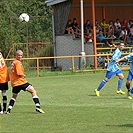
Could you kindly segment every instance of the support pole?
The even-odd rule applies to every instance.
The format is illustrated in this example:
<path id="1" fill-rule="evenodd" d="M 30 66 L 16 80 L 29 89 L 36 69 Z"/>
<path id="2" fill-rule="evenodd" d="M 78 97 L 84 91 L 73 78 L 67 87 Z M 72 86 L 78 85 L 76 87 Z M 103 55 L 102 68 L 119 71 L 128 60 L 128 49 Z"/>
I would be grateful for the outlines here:
<path id="1" fill-rule="evenodd" d="M 82 48 L 81 46 L 81 51 L 80 55 L 83 57 L 79 58 L 79 69 L 81 69 L 83 65 L 84 67 L 86 64 L 86 60 L 84 48 L 84 22 L 83 9 L 83 0 L 80 0 L 80 4 L 81 8 L 80 6 L 81 12 L 81 44 Z"/>
<path id="2" fill-rule="evenodd" d="M 94 0 L 92 0 L 92 13 L 93 27 L 93 31 L 94 43 L 93 41 L 94 45 L 94 68 L 97 68 L 97 55 L 96 57 L 97 53 L 96 47 L 97 49 L 96 44 L 96 33 L 95 20 L 95 5 Z"/>
<path id="3" fill-rule="evenodd" d="M 56 45 L 55 32 L 54 19 L 54 15 L 52 13 L 52 30 L 53 44 L 54 52 L 54 56 L 56 56 Z M 57 60 L 58 59 L 54 58 L 54 68 L 58 67 L 57 66 Z"/>

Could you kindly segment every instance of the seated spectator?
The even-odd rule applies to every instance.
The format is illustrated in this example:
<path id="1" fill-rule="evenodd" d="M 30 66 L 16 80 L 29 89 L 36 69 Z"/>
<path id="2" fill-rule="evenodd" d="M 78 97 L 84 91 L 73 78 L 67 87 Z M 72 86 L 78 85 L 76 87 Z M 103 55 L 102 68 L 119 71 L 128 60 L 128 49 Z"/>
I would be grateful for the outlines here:
<path id="1" fill-rule="evenodd" d="M 84 25 L 84 33 L 88 33 L 87 34 L 93 29 L 91 29 L 91 25 L 89 20 L 88 19 Z"/>
<path id="2" fill-rule="evenodd" d="M 121 31 L 121 24 L 119 19 L 115 19 L 117 20 L 114 22 L 114 32 L 115 32 L 114 34 L 118 39 Z"/>
<path id="3" fill-rule="evenodd" d="M 110 20 L 109 22 L 109 26 L 108 37 L 116 38 L 114 35 L 114 26 L 113 21 Z"/>
<path id="4" fill-rule="evenodd" d="M 130 29 L 129 33 L 129 37 L 133 38 L 133 24 L 131 25 L 129 31 Z"/>
<path id="5" fill-rule="evenodd" d="M 85 43 L 90 42 L 94 41 L 93 40 L 93 34 L 91 32 L 86 35 L 84 35 L 85 41 Z"/>
<path id="6" fill-rule="evenodd" d="M 127 42 L 128 40 L 128 36 L 127 27 L 124 27 L 121 31 L 119 38 L 121 40 L 125 42 L 123 43 L 129 43 Z"/>
<path id="7" fill-rule="evenodd" d="M 85 41 L 84 43 L 86 44 L 88 42 L 92 42 L 93 40 L 93 35 L 91 31 L 90 33 L 89 33 L 86 35 L 84 35 Z M 81 33 L 76 33 L 76 32 L 74 33 L 78 35 L 81 36 Z"/>
<path id="8" fill-rule="evenodd" d="M 107 68 L 108 63 L 107 65 L 107 59 L 103 57 L 100 56 L 96 59 L 98 60 L 98 66 L 101 67 L 103 68 L 101 69 Z"/>
<path id="9" fill-rule="evenodd" d="M 71 20 L 68 20 L 65 30 L 65 33 L 68 34 L 74 34 L 74 30 L 72 28 L 72 24 Z"/>
<path id="10" fill-rule="evenodd" d="M 129 35 L 128 42 L 131 42 L 129 43 L 133 44 L 133 23 L 130 27 L 129 31 Z"/>
<path id="11" fill-rule="evenodd" d="M 100 23 L 99 25 L 98 20 L 95 20 L 96 32 L 97 33 L 99 33 L 99 30 L 101 30 Z"/>
<path id="12" fill-rule="evenodd" d="M 112 46 L 116 47 L 112 40 L 107 40 L 104 36 L 102 30 L 100 30 L 98 34 L 96 36 L 99 41 L 104 43 L 108 45 L 110 47 L 114 47 Z"/>
<path id="13" fill-rule="evenodd" d="M 74 18 L 72 23 L 72 27 L 75 33 L 79 33 L 80 31 L 80 29 L 77 22 L 76 18 Z M 77 38 L 81 37 L 77 34 L 75 34 L 75 37 Z"/>
<path id="14" fill-rule="evenodd" d="M 133 26 L 133 20 L 129 20 L 128 25 L 129 30 L 132 24 Z"/>
<path id="15" fill-rule="evenodd" d="M 100 26 L 101 26 L 104 33 L 104 36 L 106 36 L 108 31 L 108 27 L 109 29 L 107 22 L 106 24 L 106 20 L 104 18 L 100 24 Z"/>
<path id="16" fill-rule="evenodd" d="M 128 27 L 128 23 L 126 19 L 121 23 L 121 28 L 123 29 L 125 26 L 127 28 Z"/>
<path id="17" fill-rule="evenodd" d="M 130 31 L 131 25 L 133 25 L 133 21 L 131 20 L 129 20 L 128 23 L 128 34 Z"/>

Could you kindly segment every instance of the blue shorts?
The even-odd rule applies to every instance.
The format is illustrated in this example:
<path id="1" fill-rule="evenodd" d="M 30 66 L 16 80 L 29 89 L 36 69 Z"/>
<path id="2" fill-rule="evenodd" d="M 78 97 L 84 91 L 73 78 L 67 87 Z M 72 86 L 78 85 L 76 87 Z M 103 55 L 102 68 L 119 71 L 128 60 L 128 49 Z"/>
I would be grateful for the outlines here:
<path id="1" fill-rule="evenodd" d="M 129 71 L 128 75 L 127 80 L 132 81 L 133 77 L 132 73 Z"/>
<path id="2" fill-rule="evenodd" d="M 111 77 L 118 74 L 122 74 L 122 72 L 119 68 L 118 70 L 114 72 L 110 71 L 107 71 L 106 74 L 106 78 L 110 79 Z"/>

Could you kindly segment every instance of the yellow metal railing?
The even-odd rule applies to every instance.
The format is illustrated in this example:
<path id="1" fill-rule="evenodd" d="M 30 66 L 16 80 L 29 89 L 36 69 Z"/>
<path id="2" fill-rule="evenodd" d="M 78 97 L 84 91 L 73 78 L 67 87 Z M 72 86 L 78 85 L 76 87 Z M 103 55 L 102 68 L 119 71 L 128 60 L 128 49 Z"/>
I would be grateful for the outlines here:
<path id="1" fill-rule="evenodd" d="M 40 74 L 39 68 L 40 70 L 39 64 L 39 60 L 45 59 L 43 60 L 48 59 L 64 59 L 71 58 L 71 60 L 72 72 L 76 72 L 80 71 L 82 70 L 79 70 L 75 70 L 75 69 L 74 65 L 75 67 L 74 60 L 76 58 L 80 58 L 84 56 L 79 55 L 75 56 L 63 56 L 49 57 L 40 57 L 28 58 L 24 58 L 21 60 L 36 60 L 36 73 L 38 77 Z M 107 62 L 109 62 L 110 58 L 110 56 L 113 54 L 98 54 L 96 55 L 97 57 L 100 56 L 102 57 L 103 56 L 107 58 Z M 94 57 L 94 55 L 86 55 L 83 57 Z M 15 60 L 13 58 L 11 59 L 5 59 L 6 61 L 10 61 Z M 122 53 L 122 55 L 124 55 L 131 54 L 129 52 L 127 53 Z M 98 70 L 103 70 L 101 69 L 96 69 L 98 68 L 94 69 L 95 71 Z M 83 70 L 82 71 L 92 71 L 94 70 Z M 126 68 L 129 69 L 129 67 Z M 124 68 L 123 68 L 124 70 L 126 69 Z"/>

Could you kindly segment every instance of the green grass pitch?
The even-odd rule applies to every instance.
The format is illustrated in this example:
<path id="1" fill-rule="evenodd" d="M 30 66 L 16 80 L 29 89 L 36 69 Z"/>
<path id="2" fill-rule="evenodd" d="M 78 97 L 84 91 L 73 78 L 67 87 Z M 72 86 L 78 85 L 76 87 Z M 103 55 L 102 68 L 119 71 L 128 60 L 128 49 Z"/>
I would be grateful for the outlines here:
<path id="1" fill-rule="evenodd" d="M 35 106 L 33 102 L 30 94 L 22 91 L 19 95 L 16 102 L 14 107 L 12 110 L 11 114 L 7 115 L 7 114 L 0 115 L 0 133 L 133 133 L 133 117 L 132 100 L 127 99 L 126 95 L 120 95 L 116 94 L 117 82 L 118 78 L 115 76 L 107 83 L 100 93 L 101 97 L 96 97 L 94 91 L 97 87 L 105 75 L 105 72 L 100 72 L 94 73 L 88 72 L 90 73 L 81 73 L 69 75 L 52 76 L 40 77 L 31 77 L 27 78 L 29 82 L 33 84 L 37 91 L 40 98 L 42 108 L 45 112 L 45 114 L 39 114 L 35 112 Z M 124 91 L 126 91 L 125 85 L 127 73 L 127 71 L 124 72 L 125 77 L 122 89 Z M 11 96 L 11 86 L 10 89 L 7 94 L 8 94 L 8 103 Z"/>

